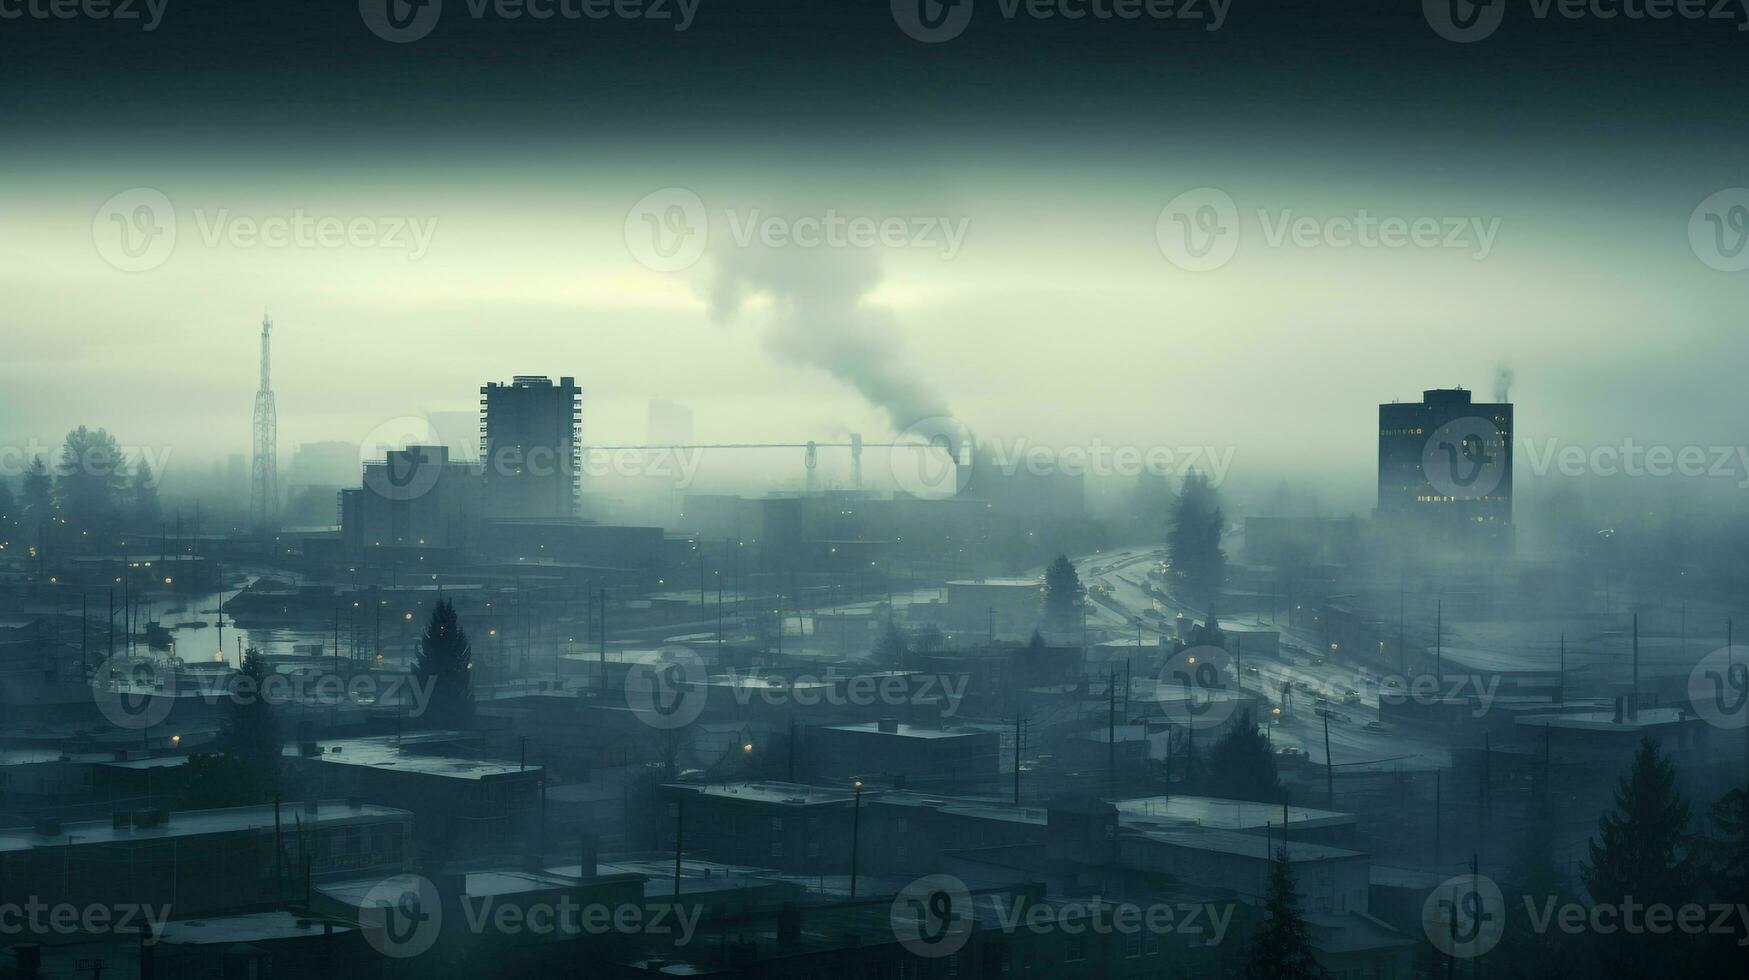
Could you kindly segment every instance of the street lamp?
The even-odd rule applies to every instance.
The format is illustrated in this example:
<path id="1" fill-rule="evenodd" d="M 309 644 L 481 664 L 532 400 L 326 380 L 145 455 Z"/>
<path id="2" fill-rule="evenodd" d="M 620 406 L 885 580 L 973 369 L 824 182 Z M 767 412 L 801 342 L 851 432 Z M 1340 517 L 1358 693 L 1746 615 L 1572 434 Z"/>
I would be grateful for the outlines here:
<path id="1" fill-rule="evenodd" d="M 859 831 L 860 797 L 863 786 L 863 780 L 857 779 L 853 783 L 854 794 L 853 801 L 853 825 L 850 870 L 850 879 L 849 896 L 852 901 L 856 898 Z"/>

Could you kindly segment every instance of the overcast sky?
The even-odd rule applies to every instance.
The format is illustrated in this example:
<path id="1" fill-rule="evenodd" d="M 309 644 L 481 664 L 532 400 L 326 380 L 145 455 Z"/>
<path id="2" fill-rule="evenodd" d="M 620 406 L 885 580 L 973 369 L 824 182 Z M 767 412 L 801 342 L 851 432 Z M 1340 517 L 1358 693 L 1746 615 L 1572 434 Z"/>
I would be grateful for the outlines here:
<path id="1" fill-rule="evenodd" d="M 1745 34 L 1723 22 L 1540 22 L 1520 3 L 1491 38 L 1463 45 L 1440 38 L 1415 4 L 1234 3 L 1223 22 L 1008 20 L 996 0 L 978 0 L 964 34 L 939 45 L 908 39 L 886 3 L 701 3 L 687 31 L 667 22 L 476 20 L 455 0 L 426 39 L 393 45 L 370 34 L 353 3 L 225 5 L 172 0 L 153 32 L 115 22 L 0 22 L 0 436 L 13 446 L 88 423 L 191 460 L 247 450 L 260 316 L 272 312 L 282 453 L 307 440 L 360 440 L 386 420 L 421 411 L 472 410 L 481 382 L 535 372 L 579 378 L 589 442 L 642 440 L 646 400 L 669 397 L 693 407 L 701 440 L 746 441 L 893 435 L 921 412 L 948 411 L 975 431 L 1050 445 L 1232 446 L 1235 470 L 1316 474 L 1363 504 L 1371 480 L 1377 403 L 1437 385 L 1491 390 L 1498 365 L 1513 367 L 1521 436 L 1584 444 L 1744 442 L 1745 275 L 1710 268 L 1689 236 L 1698 205 L 1745 175 Z M 1218 269 L 1187 270 L 1169 204 L 1213 188 L 1235 206 L 1237 249 Z M 649 251 L 677 188 L 703 203 L 702 256 L 674 272 Z M 176 221 L 173 248 L 144 260 L 113 248 L 142 190 L 162 195 Z M 1337 247 L 1348 225 L 1389 217 L 1440 229 L 1434 247 Z M 350 241 L 271 247 L 255 240 L 250 223 L 303 217 Z M 886 243 L 811 246 L 812 217 L 887 230 Z"/>

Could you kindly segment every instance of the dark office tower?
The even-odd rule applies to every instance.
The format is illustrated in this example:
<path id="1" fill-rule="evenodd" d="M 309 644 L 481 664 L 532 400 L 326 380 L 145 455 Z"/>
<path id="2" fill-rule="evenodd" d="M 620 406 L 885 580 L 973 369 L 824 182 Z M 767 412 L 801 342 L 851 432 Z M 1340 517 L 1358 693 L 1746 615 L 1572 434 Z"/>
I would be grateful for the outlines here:
<path id="1" fill-rule="evenodd" d="M 577 516 L 579 433 L 581 418 L 581 394 L 572 377 L 562 377 L 556 385 L 545 376 L 517 376 L 510 384 L 490 383 L 481 389 L 481 451 L 486 470 L 487 510 L 493 517 L 511 519 L 569 519 Z"/>
<path id="2" fill-rule="evenodd" d="M 1509 403 L 1476 403 L 1465 389 L 1425 390 L 1422 402 L 1379 405 L 1378 481 L 1377 517 L 1389 528 L 1405 533 L 1413 544 L 1454 550 L 1461 554 L 1500 554 L 1511 546 L 1513 451 L 1513 406 Z"/>

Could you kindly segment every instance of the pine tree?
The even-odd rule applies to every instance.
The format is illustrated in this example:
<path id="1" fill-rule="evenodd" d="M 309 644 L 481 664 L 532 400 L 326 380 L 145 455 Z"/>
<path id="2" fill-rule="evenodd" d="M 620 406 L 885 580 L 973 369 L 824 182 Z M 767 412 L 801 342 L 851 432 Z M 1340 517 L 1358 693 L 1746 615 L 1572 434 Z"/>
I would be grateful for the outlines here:
<path id="1" fill-rule="evenodd" d="M 474 710 L 472 683 L 471 647 L 450 599 L 436 603 L 421 641 L 414 673 L 421 685 L 432 685 L 425 720 L 431 727 L 464 730 L 472 726 Z"/>
<path id="2" fill-rule="evenodd" d="M 1220 545 L 1224 519 L 1214 490 L 1206 476 L 1194 471 L 1186 474 L 1168 534 L 1168 547 L 1173 583 L 1191 598 L 1211 601 L 1217 596 L 1225 575 L 1226 556 Z"/>
<path id="3" fill-rule="evenodd" d="M 112 435 L 102 428 L 94 430 L 81 426 L 69 432 L 63 445 L 56 478 L 56 491 L 63 511 L 76 533 L 82 531 L 99 532 L 112 529 L 118 514 L 118 503 L 126 489 L 125 462 Z"/>
<path id="4" fill-rule="evenodd" d="M 1266 802 L 1279 801 L 1283 794 L 1273 754 L 1266 739 L 1258 730 L 1249 709 L 1242 709 L 1236 717 L 1233 725 L 1215 743 L 1209 753 L 1205 791 L 1210 795 L 1233 799 Z"/>
<path id="5" fill-rule="evenodd" d="M 269 789 L 277 785 L 283 743 L 266 688 L 269 672 L 259 650 L 252 647 L 245 651 L 240 668 L 239 689 L 227 707 L 227 712 L 221 723 L 218 738 L 220 753 L 224 758 L 240 767 L 253 787 Z"/>
<path id="6" fill-rule="evenodd" d="M 1621 907 L 1629 899 L 1641 906 L 1662 902 L 1674 908 L 1694 899 L 1695 874 L 1688 833 L 1691 810 L 1676 787 L 1676 771 L 1651 739 L 1643 739 L 1627 776 L 1620 781 L 1615 796 L 1615 809 L 1601 817 L 1598 836 L 1588 844 L 1589 860 L 1581 867 L 1581 878 L 1593 902 Z M 1630 934 L 1625 931 L 1598 936 L 1599 964 L 1605 975 L 1627 977 L 1670 975 L 1685 964 L 1691 949 L 1684 935 Z"/>
<path id="7" fill-rule="evenodd" d="M 55 517 L 52 481 L 41 457 L 34 457 L 23 478 L 20 506 L 21 512 L 21 531 L 24 539 L 41 546 L 49 524 Z"/>
<path id="8" fill-rule="evenodd" d="M 1051 629 L 1066 630 L 1079 626 L 1082 614 L 1082 604 L 1085 590 L 1073 565 L 1066 556 L 1060 555 L 1047 567 L 1045 578 L 1044 615 L 1046 625 Z"/>
<path id="9" fill-rule="evenodd" d="M 1286 849 L 1282 846 L 1271 863 L 1269 890 L 1265 905 L 1265 916 L 1253 938 L 1250 956 L 1243 973 L 1247 980 L 1321 980 L 1329 975 L 1314 957 L 1309 934 L 1300 910 L 1298 897 L 1289 866 Z"/>
<path id="10" fill-rule="evenodd" d="M 1725 794 L 1712 805 L 1709 815 L 1717 833 L 1709 839 L 1707 849 L 1707 882 L 1717 897 L 1735 903 L 1749 902 L 1749 805 L 1749 793 L 1741 786 Z"/>
<path id="11" fill-rule="evenodd" d="M 1706 843 L 1706 876 L 1711 901 L 1741 908 L 1749 903 L 1749 792 L 1741 786 L 1728 792 L 1712 805 L 1710 815 L 1715 832 Z M 1708 937 L 1707 963 L 1702 973 L 1709 976 L 1726 976 L 1731 971 L 1740 972 L 1743 949 L 1738 943 L 1741 937 L 1734 932 Z"/>
<path id="12" fill-rule="evenodd" d="M 873 650 L 873 658 L 878 663 L 890 666 L 900 666 L 905 662 L 909 652 L 909 644 L 903 632 L 889 622 Z"/>
<path id="13" fill-rule="evenodd" d="M 129 516 L 136 527 L 149 531 L 159 526 L 162 518 L 162 513 L 157 491 L 157 480 L 148 461 L 142 457 L 135 465 L 132 475 L 129 496 Z"/>
<path id="14" fill-rule="evenodd" d="M 1498 950 L 1490 954 L 1488 961 L 1500 976 L 1530 980 L 1557 980 L 1578 975 L 1583 952 L 1575 937 L 1559 929 L 1539 929 L 1526 902 L 1508 901 L 1502 913 L 1507 917 Z M 1556 861 L 1555 811 L 1545 787 L 1537 793 L 1528 824 L 1518 843 L 1511 871 L 1502 883 L 1504 895 L 1526 897 L 1541 916 L 1548 909 L 1563 907 L 1572 900 L 1565 875 Z"/>
<path id="15" fill-rule="evenodd" d="M 17 501 L 10 485 L 5 479 L 0 478 L 0 545 L 10 546 L 13 541 L 19 540 L 20 515 Z"/>

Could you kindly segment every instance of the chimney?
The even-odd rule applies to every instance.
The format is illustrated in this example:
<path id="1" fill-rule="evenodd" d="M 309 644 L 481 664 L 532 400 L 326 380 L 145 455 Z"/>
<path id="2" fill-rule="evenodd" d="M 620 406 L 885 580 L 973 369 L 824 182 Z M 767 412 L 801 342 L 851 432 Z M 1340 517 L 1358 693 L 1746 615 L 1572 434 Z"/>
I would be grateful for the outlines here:
<path id="1" fill-rule="evenodd" d="M 878 732 L 886 734 L 897 734 L 898 730 L 898 722 L 896 719 L 884 718 L 877 722 Z"/>
<path id="2" fill-rule="evenodd" d="M 1614 700 L 1614 713 L 1613 722 L 1620 724 L 1624 719 L 1624 697 L 1619 695 Z"/>
<path id="3" fill-rule="evenodd" d="M 305 800 L 304 809 L 305 814 L 312 817 L 319 814 L 320 805 L 318 800 L 314 798 Z"/>

